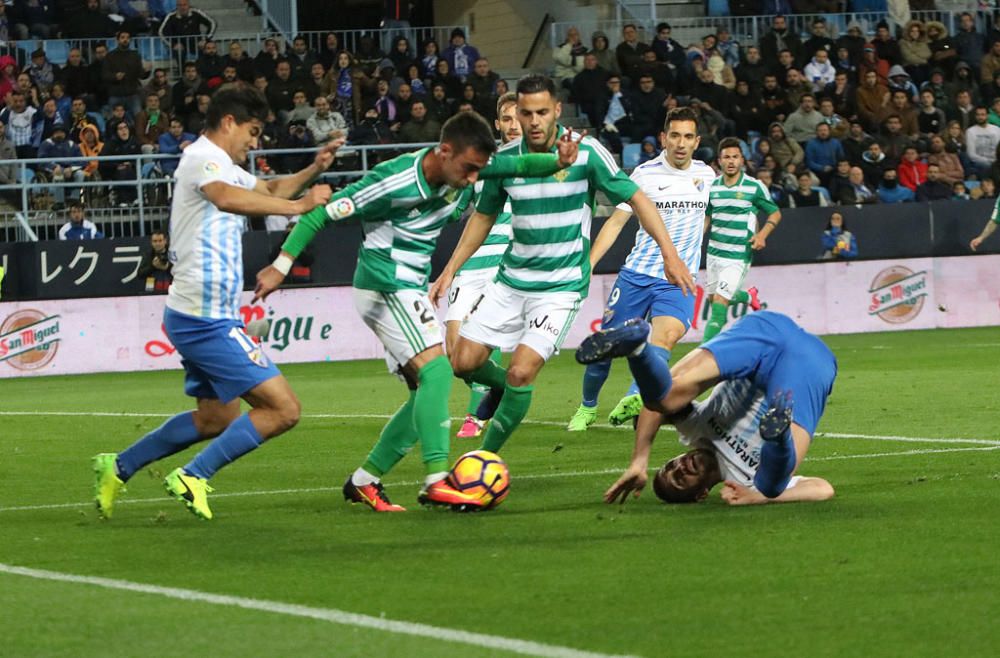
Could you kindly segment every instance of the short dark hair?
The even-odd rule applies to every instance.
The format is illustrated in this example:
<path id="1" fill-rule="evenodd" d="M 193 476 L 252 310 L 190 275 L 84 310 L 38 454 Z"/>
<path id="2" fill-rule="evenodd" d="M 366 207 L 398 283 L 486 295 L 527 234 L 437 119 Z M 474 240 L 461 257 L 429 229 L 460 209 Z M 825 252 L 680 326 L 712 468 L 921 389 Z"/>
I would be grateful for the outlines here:
<path id="1" fill-rule="evenodd" d="M 157 235 L 161 235 L 166 238 L 167 236 L 168 238 L 168 233 L 166 229 L 161 228 L 157 228 L 153 230 L 152 230 L 150 234 L 150 236 Z"/>
<path id="2" fill-rule="evenodd" d="M 211 99 L 206 115 L 206 127 L 210 129 L 218 129 L 224 116 L 232 115 L 237 124 L 242 124 L 255 119 L 263 123 L 267 120 L 269 108 L 266 98 L 256 88 L 244 85 L 222 85 Z"/>
<path id="3" fill-rule="evenodd" d="M 194 61 L 186 61 L 183 65 L 183 69 L 193 68 L 197 70 L 197 63 Z"/>
<path id="4" fill-rule="evenodd" d="M 523 95 L 546 92 L 555 98 L 556 94 L 556 87 L 554 82 L 550 77 L 539 74 L 529 74 L 519 79 L 516 88 L 516 92 L 518 96 Z"/>
<path id="5" fill-rule="evenodd" d="M 117 40 L 122 34 L 128 35 L 130 38 L 132 35 L 131 31 L 128 29 L 120 29 L 116 32 L 115 36 Z"/>
<path id="6" fill-rule="evenodd" d="M 718 147 L 718 154 L 720 158 L 723 151 L 728 148 L 735 148 L 739 149 L 742 155 L 742 146 L 739 139 L 735 137 L 726 137 L 720 141 Z"/>
<path id="7" fill-rule="evenodd" d="M 78 200 L 73 200 L 75 201 L 70 202 L 68 206 L 71 209 L 78 209 L 85 210 L 85 206 L 82 201 Z"/>
<path id="8" fill-rule="evenodd" d="M 480 114 L 470 111 L 461 111 L 446 121 L 442 127 L 440 141 L 452 145 L 456 152 L 463 152 L 469 148 L 473 148 L 480 153 L 489 155 L 494 153 L 496 149 L 492 128 Z"/>
<path id="9" fill-rule="evenodd" d="M 676 121 L 691 121 L 698 125 L 698 116 L 692 108 L 688 107 L 676 107 L 668 112 L 667 116 L 664 123 L 664 131 L 667 131 L 671 122 Z"/>

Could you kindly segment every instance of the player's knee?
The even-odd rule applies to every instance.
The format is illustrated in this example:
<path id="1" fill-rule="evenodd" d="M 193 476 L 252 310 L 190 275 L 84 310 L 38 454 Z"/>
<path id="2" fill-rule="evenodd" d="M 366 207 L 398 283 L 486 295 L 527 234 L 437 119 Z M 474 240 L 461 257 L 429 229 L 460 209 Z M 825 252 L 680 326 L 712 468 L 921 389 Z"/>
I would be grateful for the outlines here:
<path id="1" fill-rule="evenodd" d="M 506 381 L 508 385 L 516 387 L 522 387 L 532 384 L 537 374 L 534 368 L 528 367 L 518 364 L 513 364 L 508 368 Z"/>
<path id="2" fill-rule="evenodd" d="M 478 368 L 480 364 L 476 363 L 472 355 L 460 349 L 456 349 L 453 353 L 449 355 L 449 359 L 452 369 L 456 376 L 462 377 L 470 374 Z"/>
<path id="3" fill-rule="evenodd" d="M 283 402 L 277 410 L 277 423 L 279 432 L 287 432 L 297 425 L 301 416 L 301 404 L 297 397 L 293 395 Z"/>
<path id="4" fill-rule="evenodd" d="M 824 501 L 833 498 L 835 494 L 835 488 L 827 481 L 823 480 L 816 483 L 817 496 L 817 500 Z"/>

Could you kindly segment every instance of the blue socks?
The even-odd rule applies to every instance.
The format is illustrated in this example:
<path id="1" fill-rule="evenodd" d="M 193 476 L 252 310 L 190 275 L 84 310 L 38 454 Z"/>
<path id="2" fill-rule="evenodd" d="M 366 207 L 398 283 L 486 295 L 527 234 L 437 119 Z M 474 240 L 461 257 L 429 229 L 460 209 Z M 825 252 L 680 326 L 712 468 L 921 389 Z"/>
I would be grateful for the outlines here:
<path id="1" fill-rule="evenodd" d="M 598 396 L 610 372 L 611 364 L 610 360 L 594 362 L 586 366 L 583 381 L 583 390 L 582 405 L 588 407 L 596 407 L 598 402 Z"/>
<path id="2" fill-rule="evenodd" d="M 119 479 L 126 481 L 145 465 L 181 451 L 201 440 L 193 420 L 193 412 L 186 412 L 174 416 L 136 442 L 120 454 L 117 459 L 117 467 Z"/>
<path id="3" fill-rule="evenodd" d="M 672 380 L 668 364 L 671 351 L 647 342 L 638 355 L 628 357 L 628 362 L 638 390 L 644 402 L 649 403 L 658 403 L 666 396 L 672 386 Z"/>
<path id="4" fill-rule="evenodd" d="M 774 441 L 764 441 L 761 451 L 760 463 L 754 478 L 754 485 L 762 494 L 769 498 L 776 498 L 786 489 L 796 464 L 796 452 L 789 428 L 781 439 Z"/>
<path id="5" fill-rule="evenodd" d="M 258 447 L 263 441 L 250 419 L 249 414 L 243 414 L 236 420 L 222 433 L 217 437 L 188 464 L 184 468 L 184 472 L 199 478 L 210 479 L 219 469 Z"/>

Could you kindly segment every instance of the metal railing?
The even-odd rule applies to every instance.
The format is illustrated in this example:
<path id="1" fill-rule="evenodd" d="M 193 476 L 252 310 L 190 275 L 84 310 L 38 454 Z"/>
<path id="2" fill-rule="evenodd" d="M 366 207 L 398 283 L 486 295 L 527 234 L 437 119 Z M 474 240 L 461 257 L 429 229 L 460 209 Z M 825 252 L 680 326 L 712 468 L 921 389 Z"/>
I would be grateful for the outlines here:
<path id="1" fill-rule="evenodd" d="M 297 2 L 293 0 L 253 0 L 261 11 L 261 16 L 263 21 L 262 30 L 267 33 L 272 25 L 290 41 L 298 32 Z"/>
<path id="2" fill-rule="evenodd" d="M 68 211 L 45 204 L 39 205 L 39 197 L 56 197 L 52 193 L 62 189 L 65 206 L 79 197 L 82 190 L 89 219 L 97 224 L 106 237 L 145 236 L 154 228 L 168 221 L 170 196 L 175 180 L 155 167 L 158 161 L 175 159 L 179 156 L 166 154 L 138 154 L 140 155 L 84 157 L 77 161 L 81 166 L 86 162 L 134 162 L 136 178 L 124 180 L 40 181 L 34 172 L 38 165 L 49 163 L 47 159 L 0 160 L 0 167 L 13 166 L 19 183 L 0 184 L 0 197 L 10 208 L 5 211 L 0 208 L 0 241 L 34 241 L 57 238 L 58 229 L 68 221 Z M 402 153 L 437 144 L 427 143 L 346 146 L 338 151 L 336 164 L 321 177 L 324 181 L 339 185 L 363 177 L 377 162 Z M 272 178 L 283 174 L 263 173 L 258 170 L 258 156 L 309 155 L 315 153 L 315 148 L 255 150 L 250 153 L 248 171 L 263 179 Z M 135 201 L 123 203 L 121 191 L 127 190 L 135 195 Z"/>
<path id="3" fill-rule="evenodd" d="M 741 16 L 674 18 L 664 19 L 671 25 L 673 38 L 684 46 L 700 42 L 702 37 L 721 28 L 727 29 L 734 39 L 744 44 L 756 44 L 771 28 L 774 15 L 759 15 L 755 16 Z M 552 23 L 550 27 L 550 45 L 554 48 L 564 42 L 567 28 L 578 27 L 585 44 L 590 44 L 589 36 L 599 29 L 607 35 L 612 50 L 621 40 L 621 29 L 628 24 L 635 24 L 640 33 L 640 40 L 649 43 L 656 37 L 655 26 L 660 20 L 617 19 L 594 21 L 564 21 Z M 787 14 L 786 19 L 790 29 L 804 38 L 809 38 L 811 25 L 814 18 L 821 16 L 827 20 L 828 34 L 832 39 L 845 33 L 848 25 L 856 21 L 868 37 L 874 36 L 877 23 L 884 21 L 891 26 L 896 25 L 887 12 L 854 12 L 829 14 Z M 912 18 L 926 22 L 932 20 L 942 22 L 952 36 L 956 33 L 962 11 L 912 11 Z M 994 24 L 992 11 L 973 12 L 979 32 L 985 32 Z"/>

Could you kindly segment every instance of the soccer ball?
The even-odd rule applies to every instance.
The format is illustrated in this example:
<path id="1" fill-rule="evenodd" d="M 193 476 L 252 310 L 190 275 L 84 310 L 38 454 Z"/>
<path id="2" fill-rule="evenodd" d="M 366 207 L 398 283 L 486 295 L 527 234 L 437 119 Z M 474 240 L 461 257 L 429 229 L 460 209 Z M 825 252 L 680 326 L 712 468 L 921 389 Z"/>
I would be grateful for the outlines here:
<path id="1" fill-rule="evenodd" d="M 466 493 L 478 496 L 484 503 L 483 509 L 489 509 L 498 506 L 506 497 L 509 491 L 509 471 L 504 461 L 497 454 L 483 450 L 476 450 L 464 454 L 456 461 L 448 476 L 448 483 L 454 488 Z"/>

